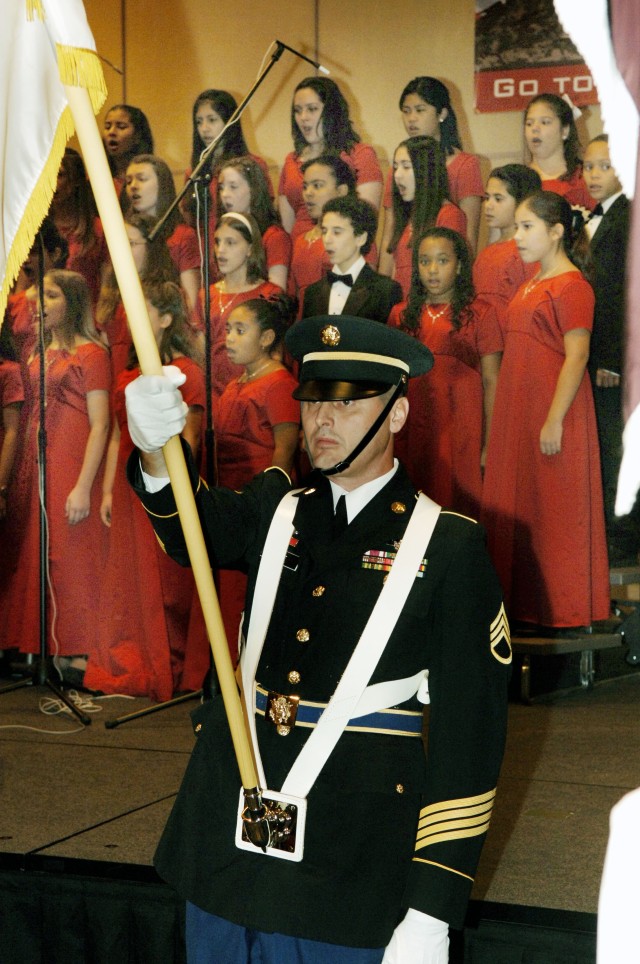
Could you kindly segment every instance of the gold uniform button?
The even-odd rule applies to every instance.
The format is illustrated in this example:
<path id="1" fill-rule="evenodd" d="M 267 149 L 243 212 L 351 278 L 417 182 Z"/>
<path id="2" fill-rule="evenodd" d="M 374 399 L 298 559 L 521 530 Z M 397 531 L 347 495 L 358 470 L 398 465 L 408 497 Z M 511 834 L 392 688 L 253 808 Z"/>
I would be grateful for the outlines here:
<path id="1" fill-rule="evenodd" d="M 281 725 L 277 725 L 276 730 L 277 734 L 281 736 L 288 736 L 291 731 L 291 727 L 287 725 L 279 724 Z"/>
<path id="2" fill-rule="evenodd" d="M 402 784 L 398 783 L 396 786 L 396 791 L 399 795 L 400 794 L 404 793 L 404 787 Z"/>
<path id="3" fill-rule="evenodd" d="M 202 727 L 202 723 L 198 723 L 195 727 L 195 732 L 198 733 L 201 731 Z"/>
<path id="4" fill-rule="evenodd" d="M 323 585 L 319 585 L 312 590 L 312 595 L 314 598 L 318 598 L 324 595 L 326 589 Z"/>
<path id="5" fill-rule="evenodd" d="M 290 684 L 297 684 L 301 681 L 301 676 L 299 672 L 295 670 L 291 670 L 288 674 L 287 678 Z"/>
<path id="6" fill-rule="evenodd" d="M 310 637 L 309 631 L 305 628 L 300 628 L 296 633 L 296 637 L 297 641 L 301 643 L 305 643 L 309 641 Z"/>
<path id="7" fill-rule="evenodd" d="M 406 512 L 406 505 L 400 501 L 396 501 L 391 504 L 391 511 L 395 514 L 402 514 Z"/>

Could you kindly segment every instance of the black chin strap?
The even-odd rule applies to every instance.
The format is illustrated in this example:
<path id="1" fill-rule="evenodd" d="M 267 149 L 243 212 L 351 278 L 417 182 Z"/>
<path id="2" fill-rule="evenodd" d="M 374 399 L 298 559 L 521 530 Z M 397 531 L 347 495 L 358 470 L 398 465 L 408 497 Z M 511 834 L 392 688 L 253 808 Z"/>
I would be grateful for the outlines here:
<path id="1" fill-rule="evenodd" d="M 323 476 L 332 476 L 345 471 L 366 447 L 377 433 L 389 414 L 393 405 L 399 396 L 403 387 L 404 381 L 401 379 L 385 406 L 364 436 L 358 444 L 346 458 L 329 469 L 317 469 Z"/>

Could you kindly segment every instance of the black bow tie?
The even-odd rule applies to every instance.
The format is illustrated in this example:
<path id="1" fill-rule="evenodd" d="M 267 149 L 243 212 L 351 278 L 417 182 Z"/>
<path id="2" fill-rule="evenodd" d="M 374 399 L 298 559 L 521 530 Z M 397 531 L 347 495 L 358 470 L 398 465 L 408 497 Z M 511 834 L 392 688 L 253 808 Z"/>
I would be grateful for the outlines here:
<path id="1" fill-rule="evenodd" d="M 603 216 L 604 212 L 602 204 L 598 203 L 592 211 L 589 216 L 588 220 L 599 216 Z"/>
<path id="2" fill-rule="evenodd" d="M 327 273 L 327 278 L 330 284 L 332 285 L 337 282 L 341 282 L 347 286 L 352 287 L 354 283 L 354 280 L 351 274 L 337 274 L 330 270 Z"/>

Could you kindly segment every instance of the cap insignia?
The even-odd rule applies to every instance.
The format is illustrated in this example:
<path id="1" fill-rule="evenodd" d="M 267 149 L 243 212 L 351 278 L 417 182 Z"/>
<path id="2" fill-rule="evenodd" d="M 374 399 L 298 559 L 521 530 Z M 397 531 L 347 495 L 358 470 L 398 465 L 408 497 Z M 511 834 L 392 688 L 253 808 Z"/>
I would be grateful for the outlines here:
<path id="1" fill-rule="evenodd" d="M 336 326 L 328 324 L 321 329 L 320 335 L 323 345 L 330 347 L 335 347 L 339 345 L 340 341 L 340 331 Z"/>

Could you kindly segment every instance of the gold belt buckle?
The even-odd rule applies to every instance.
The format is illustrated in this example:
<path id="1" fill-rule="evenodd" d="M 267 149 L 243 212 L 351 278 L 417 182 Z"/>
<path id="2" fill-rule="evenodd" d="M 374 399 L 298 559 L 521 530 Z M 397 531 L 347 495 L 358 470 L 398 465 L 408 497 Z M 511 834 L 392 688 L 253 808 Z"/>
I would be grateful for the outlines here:
<path id="1" fill-rule="evenodd" d="M 265 712 L 265 720 L 269 723 L 276 726 L 278 734 L 284 736 L 288 735 L 295 723 L 300 698 L 297 696 L 287 696 L 273 691 L 269 691 L 267 699 L 267 704 Z"/>

